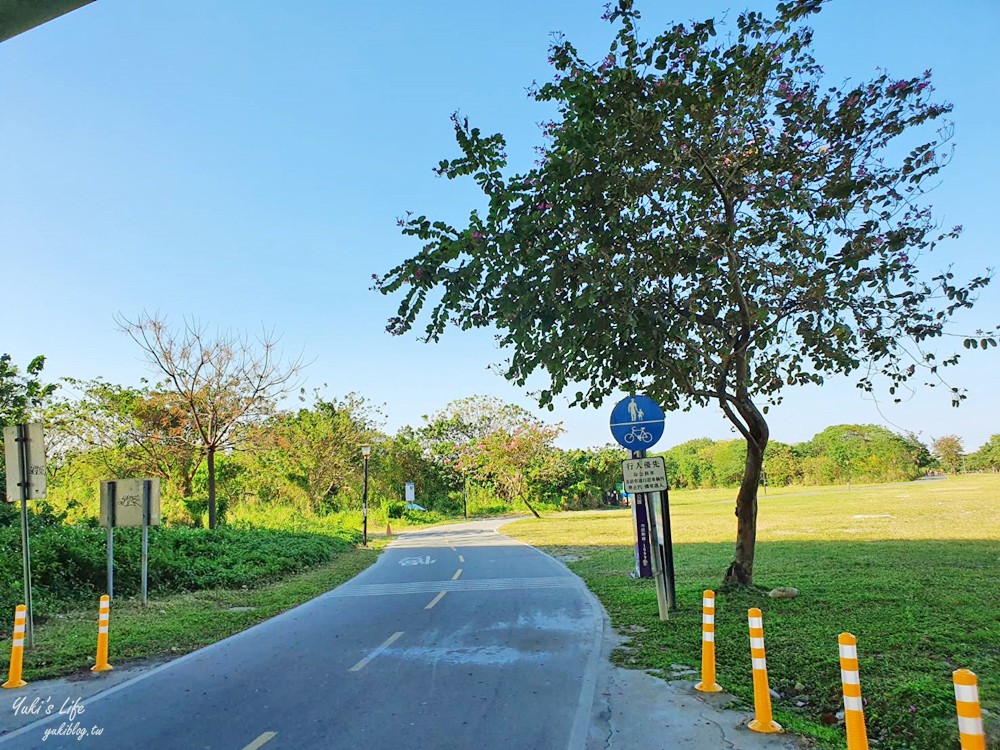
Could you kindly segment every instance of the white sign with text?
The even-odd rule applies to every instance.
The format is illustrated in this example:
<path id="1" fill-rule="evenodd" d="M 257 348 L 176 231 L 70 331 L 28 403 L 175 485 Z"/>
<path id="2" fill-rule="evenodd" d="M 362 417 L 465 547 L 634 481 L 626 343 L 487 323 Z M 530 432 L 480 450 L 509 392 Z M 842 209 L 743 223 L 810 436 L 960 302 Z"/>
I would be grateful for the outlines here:
<path id="1" fill-rule="evenodd" d="M 646 493 L 663 491 L 667 489 L 667 483 L 664 459 L 660 457 L 643 458 L 626 460 L 622 462 L 622 467 L 625 490 L 629 493 Z"/>

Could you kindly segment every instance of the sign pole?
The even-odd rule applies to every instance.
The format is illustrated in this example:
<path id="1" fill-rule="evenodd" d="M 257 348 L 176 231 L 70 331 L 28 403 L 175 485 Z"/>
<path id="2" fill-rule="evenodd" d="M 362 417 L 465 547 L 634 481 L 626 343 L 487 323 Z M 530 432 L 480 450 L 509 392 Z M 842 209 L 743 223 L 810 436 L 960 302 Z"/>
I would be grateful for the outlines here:
<path id="1" fill-rule="evenodd" d="M 27 507 L 27 502 L 29 495 L 30 480 L 28 454 L 28 430 L 26 425 L 17 425 L 17 438 L 20 478 L 21 510 L 22 556 L 24 587 L 24 594 L 26 609 L 26 625 L 27 647 L 33 647 L 33 616 L 30 553 L 30 546 Z"/>
<path id="2" fill-rule="evenodd" d="M 667 597 L 665 582 L 665 567 L 662 552 L 659 548 L 659 543 L 655 521 L 651 521 L 650 526 L 651 547 L 655 550 L 653 556 L 654 580 L 656 592 L 659 618 L 664 622 L 668 621 L 670 608 Z M 656 513 L 651 496 L 648 502 L 651 514 Z"/>
<path id="3" fill-rule="evenodd" d="M 665 590 L 668 611 L 676 611 L 676 597 L 675 574 L 672 544 L 672 536 L 669 505 L 668 488 L 660 492 L 660 509 L 663 530 L 662 551 L 666 585 Z"/>
<path id="4" fill-rule="evenodd" d="M 648 520 L 649 545 L 652 553 L 652 576 L 654 580 L 657 598 L 659 620 L 666 622 L 669 618 L 669 605 L 664 578 L 665 572 L 665 567 L 658 541 L 655 516 L 656 509 L 653 503 L 653 496 L 657 493 L 643 493 Z M 635 458 L 646 458 L 646 450 L 636 452 Z"/>
<path id="5" fill-rule="evenodd" d="M 653 549 L 650 543 L 650 519 L 648 493 L 634 493 L 633 498 L 636 522 L 638 569 L 640 578 L 651 578 L 655 576 L 653 564 Z M 645 451 L 630 451 L 633 458 L 641 457 Z"/>
<path id="6" fill-rule="evenodd" d="M 107 541 L 107 592 L 109 600 L 113 600 L 113 555 L 114 539 L 113 532 L 115 524 L 116 492 L 116 481 L 108 481 L 108 514 L 107 518 L 108 522 Z"/>
<path id="7" fill-rule="evenodd" d="M 149 524 L 151 513 L 151 488 L 152 482 L 149 480 L 143 480 L 143 507 L 142 530 L 141 563 L 141 598 L 143 606 L 147 606 L 148 576 L 148 556 Z"/>

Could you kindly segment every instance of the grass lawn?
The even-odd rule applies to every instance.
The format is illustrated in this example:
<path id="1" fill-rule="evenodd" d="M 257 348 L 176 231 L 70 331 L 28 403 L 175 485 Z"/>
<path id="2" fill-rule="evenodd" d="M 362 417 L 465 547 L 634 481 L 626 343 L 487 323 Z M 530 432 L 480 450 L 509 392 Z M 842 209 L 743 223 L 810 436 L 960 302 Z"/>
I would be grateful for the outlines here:
<path id="1" fill-rule="evenodd" d="M 662 671 L 668 678 L 674 663 L 700 667 L 700 605 L 703 588 L 717 589 L 716 640 L 720 684 L 748 706 L 753 702 L 746 612 L 750 606 L 763 609 L 770 685 L 783 696 L 774 702 L 775 718 L 789 730 L 816 738 L 820 748 L 844 748 L 844 732 L 836 717 L 842 708 L 837 635 L 846 630 L 858 636 L 862 687 L 871 744 L 884 750 L 950 750 L 959 748 L 951 672 L 960 666 L 976 671 L 989 732 L 997 732 L 1000 705 L 1000 475 L 971 475 L 899 484 L 829 488 L 772 488 L 761 498 L 754 583 L 766 590 L 784 585 L 799 588 L 798 599 L 770 600 L 765 591 L 721 592 L 717 588 L 733 553 L 735 490 L 672 491 L 671 509 L 679 610 L 667 624 L 659 622 L 653 582 L 628 578 L 633 562 L 630 510 L 567 513 L 509 524 L 503 532 L 565 558 L 603 602 L 615 627 L 629 636 L 631 646 L 614 654 L 621 666 Z"/>
<path id="2" fill-rule="evenodd" d="M 252 588 L 209 590 L 151 598 L 146 608 L 137 599 L 119 598 L 112 604 L 111 615 L 109 661 L 114 665 L 121 665 L 131 659 L 179 655 L 225 638 L 319 595 L 345 582 L 373 563 L 377 556 L 375 549 L 353 548 L 337 554 L 331 561 L 275 582 Z M 29 681 L 69 674 L 87 669 L 93 664 L 96 645 L 98 603 L 96 599 L 91 609 L 60 614 L 35 627 L 35 647 L 25 652 L 24 678 Z M 9 658 L 9 638 L 0 657 L 0 668 L 6 676 Z"/>

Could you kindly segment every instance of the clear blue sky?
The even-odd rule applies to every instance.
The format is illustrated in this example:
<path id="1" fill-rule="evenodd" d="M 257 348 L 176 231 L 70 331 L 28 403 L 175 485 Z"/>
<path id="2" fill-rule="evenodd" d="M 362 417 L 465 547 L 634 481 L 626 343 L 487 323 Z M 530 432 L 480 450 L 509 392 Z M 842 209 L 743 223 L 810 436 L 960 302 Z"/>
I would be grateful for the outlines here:
<path id="1" fill-rule="evenodd" d="M 315 0 L 281 3 L 258 0 L 101 0 L 0 45 L 0 286 L 3 292 L 0 344 L 21 366 L 36 353 L 48 355 L 47 376 L 102 377 L 129 384 L 148 374 L 135 345 L 114 329 L 113 314 L 135 315 L 143 309 L 233 329 L 277 328 L 289 353 L 306 352 L 308 386 L 323 386 L 331 397 L 355 391 L 386 407 L 389 429 L 416 423 L 454 398 L 487 393 L 532 408 L 530 397 L 485 368 L 502 358 L 488 334 L 451 331 L 438 346 L 390 336 L 383 329 L 397 302 L 370 291 L 371 274 L 384 272 L 419 248 L 399 233 L 394 220 L 407 209 L 459 220 L 477 200 L 470 188 L 432 176 L 437 160 L 456 154 L 448 115 L 457 108 L 485 131 L 506 133 L 515 167 L 529 164 L 546 111 L 526 98 L 524 88 L 551 75 L 546 60 L 550 32 L 562 31 L 593 60 L 605 55 L 611 34 L 598 0 L 538 0 L 333 3 Z M 964 224 L 965 236 L 932 262 L 969 274 L 995 262 L 998 151 L 997 53 L 1000 7 L 994 0 L 943 3 L 924 0 L 834 0 L 815 21 L 817 56 L 832 80 L 867 77 L 880 65 L 899 78 L 933 68 L 938 95 L 955 103 L 957 155 L 933 201 L 946 224 Z M 836 422 L 876 423 L 933 436 L 957 432 L 972 450 L 1000 429 L 997 350 L 968 354 L 951 379 L 972 393 L 957 411 L 941 389 L 920 391 L 907 405 L 879 410 L 846 380 L 788 392 L 785 403 L 771 412 L 772 438 L 795 443 Z M 671 22 L 741 10 L 745 5 L 711 0 L 644 1 L 642 29 L 652 36 Z M 560 408 L 544 418 L 564 422 L 566 448 L 608 443 L 610 403 L 598 411 Z M 669 416 L 662 448 L 695 437 L 733 435 L 716 408 Z M 964 324 L 988 329 L 1000 321 L 1000 281 Z"/>

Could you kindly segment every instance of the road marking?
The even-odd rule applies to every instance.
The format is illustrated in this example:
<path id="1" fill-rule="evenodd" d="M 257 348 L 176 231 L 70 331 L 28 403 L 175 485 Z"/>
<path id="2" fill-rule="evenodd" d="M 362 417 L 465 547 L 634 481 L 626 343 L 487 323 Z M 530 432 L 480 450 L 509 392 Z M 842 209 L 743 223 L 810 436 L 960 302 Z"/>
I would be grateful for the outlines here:
<path id="1" fill-rule="evenodd" d="M 477 579 L 422 581 L 399 583 L 371 584 L 347 584 L 327 594 L 333 597 L 353 597 L 434 593 L 444 590 L 451 591 L 487 591 L 517 589 L 533 589 L 572 588 L 578 586 L 578 581 L 573 576 L 561 576 L 522 578 Z"/>
<path id="2" fill-rule="evenodd" d="M 397 631 L 378 647 L 367 656 L 351 667 L 349 671 L 356 672 L 362 669 L 375 658 L 389 647 L 404 634 L 404 631 Z"/>
<path id="3" fill-rule="evenodd" d="M 400 559 L 398 563 L 403 566 L 409 566 L 425 564 L 432 564 L 437 561 L 427 554 L 427 556 L 417 557 L 409 557 Z"/>
<path id="4" fill-rule="evenodd" d="M 454 575 L 453 574 L 452 580 L 457 580 L 461 575 L 463 571 L 463 569 L 459 568 L 461 569 L 458 569 Z"/>
<path id="5" fill-rule="evenodd" d="M 465 560 L 463 556 L 461 555 L 458 556 L 459 562 L 464 564 Z"/>
<path id="6" fill-rule="evenodd" d="M 269 731 L 262 734 L 252 742 L 246 746 L 243 750 L 257 750 L 277 735 L 277 732 Z"/>
<path id="7" fill-rule="evenodd" d="M 432 608 L 444 597 L 447 592 L 443 591 L 437 594 L 426 607 L 424 608 L 428 610 Z"/>

